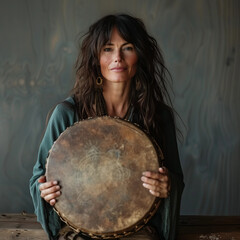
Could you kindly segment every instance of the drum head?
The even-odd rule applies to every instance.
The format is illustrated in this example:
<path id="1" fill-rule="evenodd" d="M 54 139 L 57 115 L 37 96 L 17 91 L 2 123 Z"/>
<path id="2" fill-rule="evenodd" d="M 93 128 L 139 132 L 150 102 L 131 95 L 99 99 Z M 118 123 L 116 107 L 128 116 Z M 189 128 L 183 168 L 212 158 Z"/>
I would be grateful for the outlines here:
<path id="1" fill-rule="evenodd" d="M 118 119 L 105 116 L 93 119 L 85 120 L 77 123 L 63 132 L 54 144 L 49 154 L 46 173 L 47 181 L 58 180 L 61 187 L 62 194 L 58 199 L 55 208 L 60 217 L 71 227 L 78 232 L 83 232 L 90 236 L 113 237 L 119 234 L 127 234 L 138 229 L 141 224 L 144 225 L 155 211 L 160 201 L 148 192 L 142 185 L 141 177 L 143 171 L 158 171 L 159 165 L 158 158 L 158 154 L 154 145 L 147 135 L 136 126 L 128 122 Z"/>

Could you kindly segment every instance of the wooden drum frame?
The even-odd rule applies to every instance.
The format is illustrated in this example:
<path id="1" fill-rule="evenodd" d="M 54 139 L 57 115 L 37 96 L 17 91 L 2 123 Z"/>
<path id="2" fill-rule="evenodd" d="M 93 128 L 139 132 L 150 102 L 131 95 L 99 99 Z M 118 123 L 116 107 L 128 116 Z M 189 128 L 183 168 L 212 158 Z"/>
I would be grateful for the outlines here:
<path id="1" fill-rule="evenodd" d="M 142 186 L 141 176 L 143 171 L 153 171 L 157 172 L 161 161 L 163 160 L 163 155 L 161 150 L 152 138 L 137 126 L 127 121 L 111 117 L 105 116 L 84 120 L 76 123 L 64 131 L 55 142 L 52 147 L 47 158 L 46 173 L 47 181 L 58 180 L 62 193 L 55 204 L 54 208 L 62 220 L 74 230 L 92 238 L 105 239 L 110 239 L 124 237 L 141 229 L 151 218 L 155 213 L 160 203 L 160 199 L 150 194 L 148 190 Z"/>

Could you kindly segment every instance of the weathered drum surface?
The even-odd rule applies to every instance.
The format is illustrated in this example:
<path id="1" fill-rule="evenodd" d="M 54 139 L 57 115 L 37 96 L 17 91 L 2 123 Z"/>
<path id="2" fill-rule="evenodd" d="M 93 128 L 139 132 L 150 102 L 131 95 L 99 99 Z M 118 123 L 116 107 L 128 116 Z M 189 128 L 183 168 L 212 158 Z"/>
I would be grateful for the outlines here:
<path id="1" fill-rule="evenodd" d="M 142 185 L 141 177 L 143 171 L 158 171 L 159 166 L 158 153 L 155 146 L 146 134 L 133 124 L 122 120 L 105 116 L 82 121 L 77 123 L 63 132 L 54 144 L 49 154 L 46 173 L 47 181 L 58 180 L 61 187 L 61 195 L 55 205 L 56 211 L 65 222 L 78 232 L 84 232 L 91 236 L 117 236 L 117 234 L 122 234 L 126 235 L 130 232 L 134 231 L 142 224 L 146 223 L 155 211 L 160 201 L 150 194 Z"/>

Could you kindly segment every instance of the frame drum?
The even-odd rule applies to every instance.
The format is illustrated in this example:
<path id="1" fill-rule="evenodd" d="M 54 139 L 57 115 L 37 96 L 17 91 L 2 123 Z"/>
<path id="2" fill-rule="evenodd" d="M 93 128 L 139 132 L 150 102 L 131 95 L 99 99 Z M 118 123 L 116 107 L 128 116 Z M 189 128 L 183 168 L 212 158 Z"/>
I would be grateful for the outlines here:
<path id="1" fill-rule="evenodd" d="M 160 199 L 150 194 L 149 191 L 142 186 L 141 176 L 143 171 L 158 171 L 160 163 L 163 158 L 161 150 L 151 138 L 138 127 L 122 119 L 105 116 L 81 121 L 66 129 L 59 137 L 53 145 L 49 153 L 46 168 L 46 175 L 47 181 L 58 180 L 61 187 L 62 195 L 58 198 L 54 208 L 62 220 L 74 230 L 93 238 L 103 238 L 108 239 L 126 236 L 137 231 L 147 223 L 156 211 L 160 203 Z"/>

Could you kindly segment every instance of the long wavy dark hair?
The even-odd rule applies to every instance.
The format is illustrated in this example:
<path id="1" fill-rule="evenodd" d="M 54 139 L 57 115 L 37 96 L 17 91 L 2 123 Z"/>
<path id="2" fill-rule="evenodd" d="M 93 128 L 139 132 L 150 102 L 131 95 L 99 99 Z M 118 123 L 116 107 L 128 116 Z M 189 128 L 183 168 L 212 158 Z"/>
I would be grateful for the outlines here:
<path id="1" fill-rule="evenodd" d="M 102 18 L 92 25 L 90 27 L 88 32 L 83 37 L 80 51 L 75 65 L 76 71 L 76 82 L 72 92 L 76 101 L 79 115 L 81 119 L 96 116 L 96 112 L 93 107 L 95 102 L 96 86 L 96 80 L 101 74 L 99 60 L 100 52 L 102 48 L 110 39 L 113 28 L 116 27 L 123 39 L 134 45 L 138 58 L 137 69 L 136 73 L 131 82 L 130 98 L 135 110 L 137 111 L 144 126 L 149 131 L 155 129 L 157 121 L 159 120 L 156 113 L 160 106 L 167 107 L 172 115 L 173 111 L 166 84 L 167 84 L 167 79 L 171 76 L 164 63 L 164 60 L 156 40 L 147 33 L 144 23 L 140 19 L 124 14 L 119 14 L 117 15 L 109 15 Z"/>

